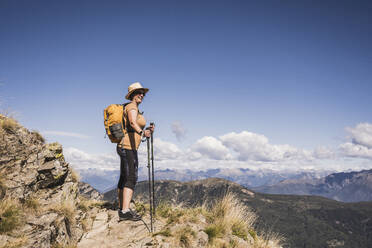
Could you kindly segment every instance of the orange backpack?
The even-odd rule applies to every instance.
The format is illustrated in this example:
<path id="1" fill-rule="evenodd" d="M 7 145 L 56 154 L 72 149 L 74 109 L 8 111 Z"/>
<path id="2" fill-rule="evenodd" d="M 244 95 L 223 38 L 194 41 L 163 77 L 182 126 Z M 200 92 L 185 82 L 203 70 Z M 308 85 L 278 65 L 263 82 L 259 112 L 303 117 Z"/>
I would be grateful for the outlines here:
<path id="1" fill-rule="evenodd" d="M 104 109 L 104 124 L 106 132 L 109 138 L 112 143 L 119 143 L 122 139 L 124 136 L 124 129 L 125 125 L 124 124 L 125 122 L 123 118 L 124 109 L 127 104 L 112 104 L 108 106 L 108 107 Z"/>

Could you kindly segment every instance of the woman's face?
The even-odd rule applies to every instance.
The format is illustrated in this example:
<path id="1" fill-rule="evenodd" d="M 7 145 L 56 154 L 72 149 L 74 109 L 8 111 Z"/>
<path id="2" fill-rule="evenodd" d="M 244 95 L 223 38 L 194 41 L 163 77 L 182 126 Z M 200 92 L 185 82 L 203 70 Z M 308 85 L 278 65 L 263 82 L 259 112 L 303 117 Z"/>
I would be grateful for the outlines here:
<path id="1" fill-rule="evenodd" d="M 143 90 L 137 90 L 133 93 L 133 97 L 132 101 L 136 102 L 137 104 L 141 103 L 145 95 L 145 91 Z"/>

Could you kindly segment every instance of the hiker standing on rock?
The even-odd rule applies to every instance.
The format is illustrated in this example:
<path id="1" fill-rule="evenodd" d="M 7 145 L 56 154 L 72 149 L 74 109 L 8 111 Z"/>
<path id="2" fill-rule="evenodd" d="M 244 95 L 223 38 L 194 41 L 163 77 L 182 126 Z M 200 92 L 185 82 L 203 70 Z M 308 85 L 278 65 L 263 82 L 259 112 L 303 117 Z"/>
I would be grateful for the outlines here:
<path id="1" fill-rule="evenodd" d="M 124 97 L 132 102 L 126 104 L 123 113 L 124 124 L 125 126 L 124 137 L 117 146 L 117 152 L 120 157 L 120 176 L 118 184 L 118 188 L 119 208 L 118 212 L 120 220 L 130 220 L 137 221 L 141 219 L 141 216 L 134 210 L 130 209 L 130 204 L 138 176 L 138 158 L 137 151 L 143 137 L 149 138 L 154 130 L 154 124 L 145 129 L 146 121 L 142 113 L 138 109 L 139 104 L 141 104 L 145 95 L 150 90 L 144 87 L 138 82 L 131 84 L 128 88 L 128 94 Z"/>

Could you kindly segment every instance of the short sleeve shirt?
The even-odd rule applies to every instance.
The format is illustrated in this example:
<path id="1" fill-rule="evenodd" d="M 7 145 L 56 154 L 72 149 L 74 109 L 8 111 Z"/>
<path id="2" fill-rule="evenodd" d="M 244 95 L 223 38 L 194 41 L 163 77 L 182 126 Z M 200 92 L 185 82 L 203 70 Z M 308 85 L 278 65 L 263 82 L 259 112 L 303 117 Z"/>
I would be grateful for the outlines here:
<path id="1" fill-rule="evenodd" d="M 124 118 L 126 127 L 124 133 L 125 135 L 123 139 L 120 143 L 125 149 L 134 150 L 138 150 L 139 146 L 141 142 L 141 135 L 136 132 L 130 125 L 129 119 L 128 116 L 129 111 L 133 110 L 137 111 L 137 123 L 141 129 L 145 129 L 144 128 L 146 124 L 146 121 L 143 115 L 139 112 L 137 104 L 136 104 L 132 102 L 126 105 L 124 111 Z"/>

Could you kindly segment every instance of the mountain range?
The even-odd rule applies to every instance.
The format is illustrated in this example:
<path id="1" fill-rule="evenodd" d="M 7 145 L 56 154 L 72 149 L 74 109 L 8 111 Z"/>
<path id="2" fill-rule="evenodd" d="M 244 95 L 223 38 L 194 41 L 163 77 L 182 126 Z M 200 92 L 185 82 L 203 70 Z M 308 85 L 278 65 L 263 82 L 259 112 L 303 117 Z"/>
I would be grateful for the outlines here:
<path id="1" fill-rule="evenodd" d="M 264 232 L 273 232 L 282 234 L 286 239 L 285 247 L 323 248 L 324 247 L 346 247 L 351 248 L 372 247 L 372 202 L 348 203 L 344 203 L 318 196 L 276 195 L 258 193 L 250 190 L 236 183 L 222 179 L 216 178 L 208 178 L 210 179 L 199 180 L 188 182 L 181 182 L 169 180 L 161 180 L 156 182 L 155 187 L 156 203 L 169 202 L 176 204 L 181 204 L 185 206 L 193 206 L 205 204 L 213 205 L 216 199 L 220 198 L 228 192 L 232 192 L 238 196 L 240 201 L 253 210 L 258 216 L 257 230 Z M 135 193 L 135 200 L 148 201 L 148 183 L 144 181 L 137 185 Z M 104 194 L 105 199 L 112 202 L 116 200 L 116 191 L 112 190 Z"/>
<path id="2" fill-rule="evenodd" d="M 364 170 L 359 172 L 350 172 L 334 173 L 322 178 L 309 178 L 287 179 L 280 182 L 274 185 L 254 188 L 254 190 L 264 193 L 277 194 L 313 195 L 317 195 L 322 196 L 336 200 L 346 202 L 372 201 L 372 170 Z"/>
<path id="3" fill-rule="evenodd" d="M 233 169 L 228 168 L 224 169 L 192 170 L 177 170 L 173 169 L 157 170 L 155 172 L 155 176 L 156 180 L 175 180 L 183 182 L 195 180 L 199 180 L 214 177 L 223 178 L 237 183 L 250 188 L 273 185 L 287 179 L 301 179 L 305 178 L 318 179 L 323 177 L 331 173 L 331 171 L 287 171 L 263 170 L 253 170 L 245 168 L 235 168 Z M 101 192 L 105 192 L 114 188 L 116 185 L 119 175 L 119 170 L 114 170 L 106 171 L 94 169 L 81 170 L 78 170 L 84 182 L 88 183 Z M 138 172 L 138 180 L 141 181 L 148 180 L 147 167 L 141 166 Z"/>

